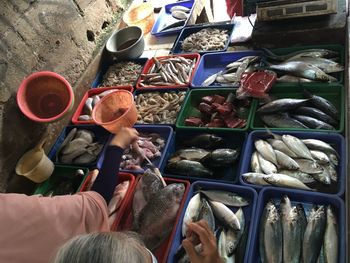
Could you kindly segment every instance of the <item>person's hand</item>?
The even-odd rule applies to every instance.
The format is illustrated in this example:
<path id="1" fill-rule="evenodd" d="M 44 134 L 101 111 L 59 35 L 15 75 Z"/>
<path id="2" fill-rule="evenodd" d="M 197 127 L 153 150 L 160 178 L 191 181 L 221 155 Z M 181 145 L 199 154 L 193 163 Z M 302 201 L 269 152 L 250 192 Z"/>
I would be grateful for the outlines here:
<path id="1" fill-rule="evenodd" d="M 137 140 L 138 138 L 139 133 L 133 128 L 130 128 L 122 127 L 119 131 L 113 138 L 110 143 L 110 145 L 114 145 L 119 147 L 123 149 L 127 148 L 130 144 Z"/>
<path id="2" fill-rule="evenodd" d="M 206 221 L 202 220 L 195 223 L 188 223 L 188 231 L 185 239 L 183 240 L 182 244 L 188 255 L 191 263 L 221 263 L 223 262 L 218 252 L 217 247 L 216 237 L 215 236 L 209 227 Z M 202 245 L 202 250 L 199 254 L 195 249 L 195 246 L 199 243 L 203 244 Z"/>

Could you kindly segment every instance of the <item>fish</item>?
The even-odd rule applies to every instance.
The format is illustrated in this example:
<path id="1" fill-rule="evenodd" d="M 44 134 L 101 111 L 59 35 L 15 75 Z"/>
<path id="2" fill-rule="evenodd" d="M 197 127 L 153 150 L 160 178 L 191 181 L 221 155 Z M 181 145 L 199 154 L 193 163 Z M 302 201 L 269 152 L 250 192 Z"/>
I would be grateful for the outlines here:
<path id="1" fill-rule="evenodd" d="M 172 17 L 174 17 L 176 19 L 182 20 L 186 20 L 188 18 L 188 14 L 187 14 L 184 12 L 180 10 L 176 10 L 171 12 Z"/>
<path id="2" fill-rule="evenodd" d="M 209 152 L 203 149 L 197 148 L 191 148 L 187 149 L 183 149 L 176 151 L 173 155 L 169 160 L 169 162 L 174 162 L 178 161 L 182 159 L 193 161 L 199 161 L 201 160 L 209 154 Z"/>
<path id="3" fill-rule="evenodd" d="M 302 57 L 298 57 L 300 58 L 294 58 L 286 60 L 289 61 L 296 61 L 314 65 L 315 66 L 319 68 L 326 73 L 333 73 L 340 72 L 344 70 L 344 67 L 338 63 L 332 60 L 324 58 Z"/>
<path id="4" fill-rule="evenodd" d="M 259 154 L 258 153 L 258 158 L 262 171 L 266 174 L 276 173 L 277 171 L 277 170 L 276 166 L 272 163 L 266 160 Z"/>
<path id="5" fill-rule="evenodd" d="M 262 178 L 266 175 L 262 173 L 245 173 L 243 174 L 242 175 L 243 179 L 248 182 L 252 184 L 264 186 L 271 185 Z"/>
<path id="6" fill-rule="evenodd" d="M 339 162 L 337 155 L 336 155 L 332 153 L 328 153 L 328 157 L 331 163 L 336 166 L 340 163 Z"/>
<path id="7" fill-rule="evenodd" d="M 278 165 L 276 154 L 271 145 L 267 142 L 259 139 L 254 142 L 255 147 L 259 154 L 266 160 L 276 165 Z"/>
<path id="8" fill-rule="evenodd" d="M 307 107 L 303 106 L 305 107 L 300 107 L 294 110 L 293 111 L 294 114 L 299 115 L 307 116 L 315 118 L 328 124 L 333 126 L 334 127 L 338 125 L 338 121 L 334 119 L 320 110 L 316 108 L 311 107 Z"/>
<path id="9" fill-rule="evenodd" d="M 327 154 L 331 153 L 333 154 L 337 157 L 339 157 L 339 155 L 337 151 L 329 144 L 323 141 L 315 139 L 303 139 L 302 142 L 311 150 L 318 150 L 326 153 Z"/>
<path id="10" fill-rule="evenodd" d="M 187 227 L 189 223 L 193 222 L 198 218 L 199 210 L 201 203 L 200 193 L 197 193 L 191 198 L 188 204 L 184 215 L 182 227 L 182 236 L 185 237 L 187 232 Z"/>
<path id="11" fill-rule="evenodd" d="M 295 153 L 298 157 L 307 159 L 312 160 L 314 160 L 313 159 L 310 152 L 308 148 L 304 143 L 303 141 L 294 136 L 290 135 L 283 135 L 282 138 L 283 142 L 287 145 L 287 147 Z"/>
<path id="12" fill-rule="evenodd" d="M 251 168 L 254 173 L 262 173 L 262 170 L 260 164 L 259 165 L 258 155 L 257 151 L 254 151 L 251 157 Z"/>
<path id="13" fill-rule="evenodd" d="M 276 186 L 283 187 L 300 189 L 304 190 L 315 191 L 304 184 L 304 183 L 299 180 L 295 178 L 284 174 L 279 174 L 275 173 L 273 174 L 269 174 L 264 176 L 263 178 L 269 183 Z"/>
<path id="14" fill-rule="evenodd" d="M 206 149 L 211 149 L 221 147 L 225 144 L 225 140 L 224 138 L 213 134 L 204 133 L 195 136 L 188 140 L 184 141 L 184 145 L 188 146 L 201 148 Z"/>
<path id="15" fill-rule="evenodd" d="M 91 97 L 89 97 L 85 102 L 84 108 L 87 109 L 88 113 L 91 115 L 93 107 L 92 105 L 93 101 L 93 98 Z"/>
<path id="16" fill-rule="evenodd" d="M 270 50 L 263 48 L 264 51 L 267 55 L 267 57 L 272 59 L 281 61 L 290 60 L 296 59 L 302 57 L 308 57 L 317 58 L 321 57 L 326 58 L 332 58 L 340 55 L 339 54 L 339 53 L 335 51 L 326 49 L 310 49 L 300 50 L 283 55 L 277 55 L 270 51 Z"/>
<path id="17" fill-rule="evenodd" d="M 79 121 L 88 121 L 92 120 L 92 117 L 90 115 L 84 114 L 85 115 L 80 115 L 78 118 Z"/>
<path id="18" fill-rule="evenodd" d="M 338 176 L 334 166 L 332 165 L 334 164 L 330 164 L 326 165 L 323 165 L 322 167 L 327 173 L 328 174 L 329 174 L 331 180 L 335 182 L 339 181 L 338 180 Z"/>
<path id="19" fill-rule="evenodd" d="M 305 184 L 307 184 L 314 183 L 315 181 L 314 177 L 311 175 L 307 173 L 302 172 L 297 170 L 286 170 L 282 169 L 284 170 L 278 170 L 279 175 L 280 174 L 284 174 L 295 178 L 299 180 Z"/>
<path id="20" fill-rule="evenodd" d="M 249 200 L 235 193 L 227 191 L 219 190 L 199 190 L 199 192 L 205 195 L 210 200 L 219 202 L 229 206 L 239 207 L 243 207 L 249 205 Z"/>
<path id="21" fill-rule="evenodd" d="M 227 253 L 226 249 L 227 239 L 227 232 L 223 229 L 220 234 L 218 242 L 218 249 L 219 255 L 221 259 L 222 262 L 229 263 L 234 263 L 234 259 L 232 256 L 228 256 Z"/>
<path id="22" fill-rule="evenodd" d="M 73 128 L 73 129 L 69 131 L 69 132 L 66 136 L 64 140 L 61 144 L 57 151 L 56 152 L 56 162 L 58 159 L 62 149 L 71 141 L 72 141 L 75 136 L 76 133 L 78 129 L 77 128 Z"/>
<path id="23" fill-rule="evenodd" d="M 316 66 L 302 62 L 294 61 L 287 61 L 281 63 L 277 65 L 270 65 L 269 68 L 273 70 L 276 70 L 288 73 L 295 76 L 309 79 L 314 80 L 326 82 L 334 82 L 338 80 L 336 78 L 332 76 L 327 74 Z"/>
<path id="24" fill-rule="evenodd" d="M 309 128 L 314 129 L 323 129 L 330 130 L 334 130 L 336 129 L 332 126 L 324 122 L 312 117 L 300 115 L 296 115 L 292 114 L 291 117 L 297 120 L 305 125 Z"/>
<path id="25" fill-rule="evenodd" d="M 171 7 L 169 11 L 170 11 L 170 13 L 174 12 L 175 11 L 181 11 L 187 13 L 189 13 L 191 9 L 188 8 L 184 6 L 178 5 Z"/>
<path id="26" fill-rule="evenodd" d="M 209 200 L 209 203 L 215 216 L 223 225 L 233 229 L 234 230 L 240 230 L 241 228 L 239 220 L 235 214 L 228 207 L 223 204 L 219 202 Z"/>
<path id="27" fill-rule="evenodd" d="M 324 239 L 324 235 L 326 224 L 326 216 L 324 207 L 320 206 L 316 211 L 312 211 L 309 217 L 308 223 L 304 235 L 302 249 L 302 257 L 303 263 L 316 262 Z"/>
<path id="28" fill-rule="evenodd" d="M 310 174 L 315 174 L 322 173 L 323 169 L 316 161 L 307 159 L 295 159 L 299 166 L 299 170 L 302 172 Z"/>
<path id="29" fill-rule="evenodd" d="M 327 213 L 326 220 L 326 224 L 323 242 L 324 253 L 323 253 L 325 260 L 325 262 L 330 263 L 334 263 L 338 262 L 339 255 L 338 257 L 339 240 L 338 235 L 339 235 L 338 231 L 339 229 L 336 216 L 331 206 L 329 205 L 327 206 L 326 215 Z"/>
<path id="30" fill-rule="evenodd" d="M 209 86 L 215 82 L 217 77 L 222 71 L 220 71 L 216 73 L 209 76 L 202 82 L 201 86 L 205 87 Z"/>
<path id="31" fill-rule="evenodd" d="M 211 208 L 211 207 L 206 199 L 207 198 L 201 198 L 201 200 L 198 215 L 195 221 L 197 222 L 198 221 L 202 220 L 206 221 L 210 229 L 213 231 L 215 230 L 215 220 L 213 212 Z"/>
<path id="32" fill-rule="evenodd" d="M 240 208 L 235 214 L 238 219 L 239 220 L 241 229 L 240 230 L 236 230 L 230 229 L 232 228 L 227 229 L 226 236 L 226 252 L 229 257 L 233 255 L 236 250 L 238 244 L 242 236 L 243 232 L 245 228 L 245 219 L 244 214 L 242 208 Z"/>
<path id="33" fill-rule="evenodd" d="M 200 162 L 211 167 L 228 167 L 234 163 L 237 159 L 239 156 L 239 151 L 234 149 L 216 149 L 202 158 Z"/>
<path id="34" fill-rule="evenodd" d="M 274 150 L 278 150 L 278 151 L 282 152 L 292 158 L 296 158 L 297 156 L 294 152 L 290 150 L 284 142 L 280 139 L 267 139 L 267 140 L 273 148 Z"/>
<path id="35" fill-rule="evenodd" d="M 309 83 L 314 81 L 306 78 L 303 78 L 290 75 L 284 75 L 282 76 L 278 78 L 277 77 L 277 82 L 281 82 L 282 83 L 286 82 L 299 83 Z"/>
<path id="36" fill-rule="evenodd" d="M 213 176 L 213 172 L 212 171 L 208 169 L 199 162 L 186 160 L 181 160 L 175 163 L 168 163 L 166 168 L 171 172 L 178 174 L 187 176 L 202 177 L 209 177 Z"/>
<path id="37" fill-rule="evenodd" d="M 266 206 L 264 211 L 265 215 L 262 219 L 261 223 L 260 240 L 260 247 L 261 245 L 260 254 L 262 262 L 278 262 L 278 263 L 282 262 L 282 247 L 281 245 L 283 241 L 282 238 L 282 233 L 283 235 L 282 228 L 281 219 L 276 207 L 271 201 Z"/>
<path id="38" fill-rule="evenodd" d="M 299 224 L 301 232 L 301 238 L 303 242 L 303 240 L 304 235 L 308 222 L 304 208 L 302 204 L 300 203 L 296 205 L 298 213 L 299 219 Z"/>
<path id="39" fill-rule="evenodd" d="M 336 120 L 339 120 L 339 113 L 337 109 L 331 102 L 320 96 L 313 94 L 309 91 L 306 89 L 305 88 L 303 92 L 305 97 L 309 99 L 311 104 L 315 107 L 322 111 L 331 117 Z"/>
<path id="40" fill-rule="evenodd" d="M 276 114 L 266 114 L 260 115 L 260 118 L 267 126 L 275 128 L 288 128 L 307 129 L 308 127 L 302 123 L 297 120 L 290 117 L 288 113 L 278 113 Z"/>
<path id="41" fill-rule="evenodd" d="M 312 174 L 312 175 L 316 181 L 320 182 L 321 183 L 326 185 L 330 185 L 331 183 L 331 177 L 329 173 L 326 169 L 323 169 L 321 173 Z"/>
<path id="42" fill-rule="evenodd" d="M 164 32 L 168 30 L 173 30 L 178 27 L 182 27 L 181 28 L 185 25 L 186 21 L 184 20 L 178 20 L 174 22 L 172 22 L 170 23 L 165 25 L 162 29 L 159 30 L 159 32 Z"/>
<path id="43" fill-rule="evenodd" d="M 151 251 L 157 248 L 168 236 L 173 228 L 180 205 L 185 189 L 184 185 L 180 183 L 175 183 L 169 185 L 162 189 L 155 195 L 150 199 L 142 210 L 139 217 L 139 223 L 136 229 L 140 235 L 146 246 Z"/>
<path id="44" fill-rule="evenodd" d="M 278 165 L 281 167 L 283 167 L 290 170 L 298 170 L 299 168 L 299 166 L 297 162 L 295 161 L 290 157 L 282 152 L 278 151 L 279 150 L 274 150 L 275 153 L 277 158 Z"/>
<path id="45" fill-rule="evenodd" d="M 88 143 L 93 143 L 95 136 L 95 134 L 91 131 L 83 129 L 79 129 L 79 131 L 78 129 L 75 135 L 75 138 L 79 138 L 84 140 Z"/>
<path id="46" fill-rule="evenodd" d="M 287 98 L 283 98 L 281 99 L 277 99 L 265 104 L 258 109 L 257 112 L 266 114 L 269 113 L 282 112 L 291 110 L 307 104 L 309 100 L 310 99 L 295 99 Z"/>
<path id="47" fill-rule="evenodd" d="M 245 255 L 248 236 L 248 226 L 246 225 L 244 229 L 243 233 L 237 246 L 235 254 L 235 262 L 239 263 L 243 263 L 244 261 Z"/>
<path id="48" fill-rule="evenodd" d="M 320 151 L 314 150 L 310 150 L 310 152 L 312 156 L 312 158 L 320 164 L 329 164 L 330 162 L 330 160 L 328 156 L 324 153 Z"/>

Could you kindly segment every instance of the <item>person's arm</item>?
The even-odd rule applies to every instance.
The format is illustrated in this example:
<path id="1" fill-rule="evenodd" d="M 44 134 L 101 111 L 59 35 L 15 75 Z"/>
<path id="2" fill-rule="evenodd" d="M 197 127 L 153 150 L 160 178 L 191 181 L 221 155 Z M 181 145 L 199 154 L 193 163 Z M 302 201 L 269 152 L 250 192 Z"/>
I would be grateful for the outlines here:
<path id="1" fill-rule="evenodd" d="M 102 195 L 106 202 L 108 204 L 113 195 L 114 190 L 117 184 L 117 173 L 119 172 L 119 168 L 123 151 L 127 147 L 134 141 L 137 139 L 138 133 L 135 129 L 127 128 L 122 128 L 118 133 L 112 140 L 105 153 L 105 157 L 99 174 L 91 190 L 95 191 Z"/>

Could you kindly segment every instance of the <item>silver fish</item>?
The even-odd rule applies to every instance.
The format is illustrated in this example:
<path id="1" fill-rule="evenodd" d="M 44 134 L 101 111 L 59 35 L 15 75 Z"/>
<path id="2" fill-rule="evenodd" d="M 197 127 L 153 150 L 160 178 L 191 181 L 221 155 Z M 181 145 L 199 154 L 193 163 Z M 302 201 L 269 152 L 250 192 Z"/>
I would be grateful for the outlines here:
<path id="1" fill-rule="evenodd" d="M 324 165 L 322 166 L 324 170 L 328 173 L 332 181 L 337 182 L 338 180 L 338 175 L 336 170 L 333 164 L 328 164 L 330 165 Z"/>
<path id="2" fill-rule="evenodd" d="M 312 82 L 314 81 L 309 79 L 303 78 L 302 78 L 290 75 L 284 75 L 282 76 L 278 78 L 277 77 L 277 82 L 282 82 L 280 83 L 288 82 L 299 83 Z"/>
<path id="3" fill-rule="evenodd" d="M 299 166 L 299 170 L 302 172 L 310 174 L 318 174 L 323 172 L 323 168 L 316 162 L 312 160 L 304 159 L 295 159 Z"/>
<path id="4" fill-rule="evenodd" d="M 91 115 L 93 107 L 92 105 L 93 99 L 94 98 L 90 97 L 85 101 L 85 107 L 90 115 Z"/>
<path id="5" fill-rule="evenodd" d="M 266 114 L 269 113 L 273 113 L 278 112 L 291 110 L 299 107 L 305 105 L 308 101 L 308 99 L 297 99 L 287 98 L 283 98 L 281 99 L 277 99 L 265 104 L 258 109 L 257 112 Z"/>
<path id="6" fill-rule="evenodd" d="M 260 164 L 259 165 L 258 155 L 257 151 L 254 151 L 251 157 L 251 168 L 253 172 L 258 173 L 262 173 L 262 170 Z"/>
<path id="7" fill-rule="evenodd" d="M 269 143 L 263 140 L 256 140 L 254 144 L 256 149 L 261 156 L 266 160 L 271 162 L 276 165 L 278 165 L 278 164 L 275 152 L 272 147 Z"/>
<path id="8" fill-rule="evenodd" d="M 336 155 L 332 153 L 329 153 L 328 155 L 329 159 L 332 164 L 337 166 L 339 163 L 338 159 Z"/>
<path id="9" fill-rule="evenodd" d="M 196 218 L 196 222 L 197 221 L 203 220 L 206 221 L 210 229 L 213 231 L 215 230 L 215 220 L 213 212 L 206 198 L 201 198 L 201 203 L 199 208 L 198 217 Z"/>
<path id="10" fill-rule="evenodd" d="M 191 148 L 187 149 L 182 149 L 175 152 L 173 156 L 169 159 L 169 162 L 176 162 L 182 159 L 194 161 L 199 161 L 209 154 L 209 152 L 203 149 L 197 148 Z"/>
<path id="11" fill-rule="evenodd" d="M 330 58 L 334 57 L 339 56 L 339 53 L 335 51 L 326 49 L 310 49 L 300 50 L 283 55 L 277 55 L 275 54 L 271 51 L 267 49 L 264 49 L 264 52 L 267 53 L 267 57 L 276 60 L 278 60 L 283 61 L 291 59 L 290 60 L 296 59 L 302 57 L 310 57 L 317 58 L 319 57 Z"/>
<path id="12" fill-rule="evenodd" d="M 316 180 L 326 185 L 330 185 L 331 183 L 331 177 L 329 173 L 326 169 L 322 169 L 324 170 L 321 173 L 313 174 L 312 175 L 314 178 Z"/>
<path id="13" fill-rule="evenodd" d="M 226 205 L 230 206 L 239 207 L 243 207 L 249 205 L 249 200 L 235 193 L 227 191 L 219 190 L 200 190 L 199 192 L 203 194 L 211 200 L 214 201 L 220 202 Z"/>
<path id="14" fill-rule="evenodd" d="M 200 194 L 198 193 L 192 197 L 189 202 L 185 212 L 182 227 L 182 236 L 185 237 L 186 235 L 187 229 L 187 225 L 191 222 L 195 221 L 195 220 L 198 216 L 200 205 L 201 203 Z"/>
<path id="15" fill-rule="evenodd" d="M 325 154 L 331 153 L 339 157 L 339 155 L 338 153 L 331 145 L 320 140 L 314 139 L 303 139 L 302 142 L 311 150 L 317 150 L 327 153 Z"/>
<path id="16" fill-rule="evenodd" d="M 283 141 L 278 139 L 267 139 L 267 140 L 274 149 L 284 153 L 285 154 L 292 158 L 296 158 L 298 156 L 292 151 L 291 151 Z"/>
<path id="17" fill-rule="evenodd" d="M 264 176 L 263 178 L 269 183 L 276 186 L 283 187 L 300 189 L 305 190 L 314 191 L 314 190 L 310 188 L 303 183 L 299 180 L 290 176 L 284 174 L 280 174 L 274 173 L 276 174 L 269 174 Z"/>
<path id="18" fill-rule="evenodd" d="M 238 219 L 240 223 L 241 229 L 239 230 L 234 230 L 230 228 L 227 230 L 226 235 L 226 252 L 228 256 L 232 256 L 236 249 L 244 230 L 245 226 L 245 219 L 244 214 L 242 208 L 240 208 L 235 214 Z"/>
<path id="19" fill-rule="evenodd" d="M 295 178 L 299 180 L 305 184 L 314 183 L 315 181 L 314 177 L 312 175 L 296 170 L 278 170 L 279 175 L 280 174 L 284 174 Z"/>
<path id="20" fill-rule="evenodd" d="M 277 171 L 277 170 L 276 166 L 272 163 L 266 160 L 259 154 L 258 155 L 258 159 L 262 170 L 265 174 L 276 173 Z"/>
<path id="21" fill-rule="evenodd" d="M 287 146 L 290 149 L 299 157 L 311 160 L 313 160 L 313 159 L 310 152 L 308 148 L 304 143 L 303 141 L 294 136 L 290 135 L 283 135 L 282 138 L 283 141 Z"/>
<path id="22" fill-rule="evenodd" d="M 232 256 L 228 256 L 226 248 L 227 240 L 227 232 L 223 229 L 220 234 L 218 242 L 218 250 L 221 260 L 226 263 L 234 263 L 234 257 Z"/>
<path id="23" fill-rule="evenodd" d="M 327 220 L 323 243 L 324 251 L 325 262 L 330 263 L 334 263 L 338 262 L 338 250 L 339 246 L 338 231 L 338 226 L 337 219 L 335 215 L 333 210 L 329 204 L 327 207 Z"/>
<path id="24" fill-rule="evenodd" d="M 274 114 L 266 114 L 260 115 L 260 119 L 268 126 L 274 128 L 292 128 L 303 129 L 307 129 L 308 127 L 299 121 L 295 119 L 290 117 L 288 113 L 278 113 Z"/>
<path id="25" fill-rule="evenodd" d="M 237 217 L 233 212 L 233 211 L 223 204 L 219 202 L 209 200 L 209 202 L 212 208 L 214 214 L 216 218 L 226 226 L 231 228 L 235 230 L 240 230 L 241 228 L 240 223 Z"/>
<path id="26" fill-rule="evenodd" d="M 174 10 L 176 11 L 172 11 L 171 14 L 174 18 L 181 20 L 184 20 L 188 18 L 188 15 L 184 12 L 180 10 Z"/>
<path id="27" fill-rule="evenodd" d="M 316 160 L 318 163 L 323 164 L 329 164 L 330 162 L 330 160 L 328 156 L 324 153 L 320 151 L 314 150 L 310 150 L 310 152 L 314 160 Z"/>
<path id="28" fill-rule="evenodd" d="M 300 168 L 297 162 L 295 161 L 290 157 L 282 152 L 275 150 L 276 158 L 277 156 L 277 161 L 279 166 L 282 167 L 286 168 L 290 170 L 297 170 Z"/>
<path id="29" fill-rule="evenodd" d="M 201 86 L 205 87 L 209 86 L 214 83 L 218 75 L 219 74 L 223 71 L 219 71 L 221 72 L 216 73 L 212 75 L 211 75 L 202 82 Z"/>
<path id="30" fill-rule="evenodd" d="M 176 6 L 171 7 L 169 11 L 170 11 L 170 13 L 174 12 L 175 11 L 181 11 L 186 13 L 190 12 L 191 9 L 188 8 L 184 6 L 178 5 Z"/>
<path id="31" fill-rule="evenodd" d="M 297 58 L 294 58 L 286 60 L 289 61 L 296 61 L 311 64 L 319 68 L 325 72 L 326 73 L 331 73 L 340 72 L 344 70 L 344 67 L 338 63 L 329 59 L 323 58 L 302 57 L 301 57 Z"/>
<path id="32" fill-rule="evenodd" d="M 265 186 L 266 185 L 271 185 L 262 178 L 266 175 L 262 173 L 257 173 L 251 172 L 253 173 L 246 173 L 242 174 L 243 179 L 248 182 L 252 184 Z"/>

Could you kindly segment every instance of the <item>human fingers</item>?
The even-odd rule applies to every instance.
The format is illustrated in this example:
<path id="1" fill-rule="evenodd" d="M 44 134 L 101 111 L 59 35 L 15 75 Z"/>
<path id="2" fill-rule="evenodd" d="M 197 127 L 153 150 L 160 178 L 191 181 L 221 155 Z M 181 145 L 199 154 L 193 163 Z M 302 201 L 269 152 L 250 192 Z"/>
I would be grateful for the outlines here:
<path id="1" fill-rule="evenodd" d="M 210 242 L 210 236 L 205 228 L 201 225 L 197 223 L 191 223 L 188 225 L 188 229 L 189 227 L 191 231 L 198 235 L 199 238 L 202 244 L 202 245 L 209 244 Z"/>
<path id="2" fill-rule="evenodd" d="M 203 220 L 201 220 L 196 223 L 200 225 L 207 231 L 208 235 L 213 235 L 213 232 L 210 228 L 207 221 L 206 221 L 202 219 Z"/>
<path id="3" fill-rule="evenodd" d="M 200 258 L 195 249 L 194 245 L 193 245 L 187 238 L 182 241 L 182 244 L 186 252 L 189 257 L 191 263 L 200 263 Z"/>

